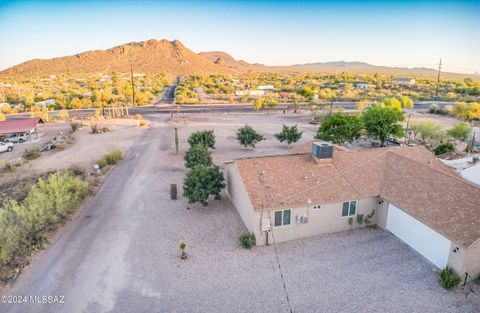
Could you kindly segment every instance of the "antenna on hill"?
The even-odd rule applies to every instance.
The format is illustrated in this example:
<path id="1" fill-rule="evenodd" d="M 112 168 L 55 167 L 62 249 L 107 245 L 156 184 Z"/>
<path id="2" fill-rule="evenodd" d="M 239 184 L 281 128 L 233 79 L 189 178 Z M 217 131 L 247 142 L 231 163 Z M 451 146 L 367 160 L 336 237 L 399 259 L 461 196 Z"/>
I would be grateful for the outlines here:
<path id="1" fill-rule="evenodd" d="M 135 92 L 134 79 L 133 70 L 133 66 L 131 63 L 130 67 L 131 77 L 132 93 L 132 106 L 135 106 Z"/>
<path id="2" fill-rule="evenodd" d="M 442 62 L 441 58 L 440 58 L 438 71 L 437 80 L 436 92 L 436 96 L 438 96 L 439 87 L 440 79 L 441 70 Z"/>

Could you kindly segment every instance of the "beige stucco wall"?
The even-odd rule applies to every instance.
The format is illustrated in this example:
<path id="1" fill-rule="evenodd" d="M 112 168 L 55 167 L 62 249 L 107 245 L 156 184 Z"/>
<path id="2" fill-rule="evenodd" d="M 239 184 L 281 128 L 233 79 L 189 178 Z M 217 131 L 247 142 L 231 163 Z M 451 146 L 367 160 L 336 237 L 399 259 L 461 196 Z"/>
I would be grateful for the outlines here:
<path id="1" fill-rule="evenodd" d="M 309 237 L 321 234 L 337 232 L 366 226 L 365 222 L 360 225 L 357 221 L 356 217 L 353 217 L 353 225 L 349 225 L 348 221 L 348 217 L 342 217 L 342 206 L 343 202 L 322 204 L 320 209 L 312 209 L 318 203 L 313 203 L 307 207 L 295 208 L 291 208 L 291 222 L 289 226 L 273 227 L 275 210 L 269 210 L 268 213 L 272 227 L 272 232 L 270 236 L 269 243 L 273 243 L 273 237 L 276 242 L 281 242 L 299 238 Z M 354 200 L 359 200 L 357 210 L 357 214 L 364 214 L 364 218 L 369 214 L 378 206 L 378 197 L 370 197 L 361 199 L 351 199 Z M 297 223 L 297 215 L 307 215 L 309 220 L 307 224 Z M 257 245 L 265 244 L 266 235 L 262 233 L 261 237 L 257 237 Z M 370 225 L 375 225 L 375 214 L 371 220 Z M 257 212 L 256 217 L 260 222 L 261 214 Z"/>
<path id="2" fill-rule="evenodd" d="M 375 218 L 376 223 L 380 228 L 384 229 L 386 228 L 386 224 L 388 211 L 388 201 L 384 199 L 380 198 L 378 200 L 382 203 L 378 204 L 377 203 L 377 208 L 375 212 L 376 220 Z"/>
<path id="3" fill-rule="evenodd" d="M 236 208 L 246 227 L 249 231 L 254 233 L 258 241 L 260 234 L 260 219 L 254 210 L 243 182 L 238 169 L 235 164 L 236 163 L 231 162 L 225 164 L 225 174 L 227 189 L 226 188 L 227 194 L 235 207 Z"/>
<path id="4" fill-rule="evenodd" d="M 448 266 L 452 268 L 461 278 L 463 282 L 465 277 L 465 273 L 468 273 L 468 279 L 469 281 L 480 277 L 480 240 L 477 240 L 474 244 L 467 249 L 463 248 L 456 244 L 452 243 L 448 261 Z M 457 248 L 458 248 L 456 252 L 452 251 Z"/>

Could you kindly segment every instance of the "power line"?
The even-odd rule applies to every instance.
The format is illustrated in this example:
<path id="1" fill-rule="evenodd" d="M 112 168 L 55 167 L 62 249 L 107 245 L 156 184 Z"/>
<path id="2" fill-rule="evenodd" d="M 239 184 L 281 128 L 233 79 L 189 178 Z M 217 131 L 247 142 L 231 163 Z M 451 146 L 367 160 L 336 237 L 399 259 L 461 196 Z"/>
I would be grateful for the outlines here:
<path id="1" fill-rule="evenodd" d="M 442 62 L 441 57 L 440 60 L 438 70 L 437 81 L 436 92 L 436 96 L 438 96 L 439 86 L 440 81 L 440 77 Z"/>

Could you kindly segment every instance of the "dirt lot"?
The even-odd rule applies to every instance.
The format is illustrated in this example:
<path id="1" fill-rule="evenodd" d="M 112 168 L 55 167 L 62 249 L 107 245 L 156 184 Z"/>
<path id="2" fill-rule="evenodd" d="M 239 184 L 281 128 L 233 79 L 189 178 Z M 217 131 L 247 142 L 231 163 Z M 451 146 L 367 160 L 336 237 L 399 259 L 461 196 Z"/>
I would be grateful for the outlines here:
<path id="1" fill-rule="evenodd" d="M 132 119 L 118 119 L 116 120 L 99 120 L 97 125 L 107 127 L 110 131 L 100 134 L 91 134 L 91 129 L 88 122 L 81 128 L 72 134 L 73 143 L 66 146 L 63 150 L 55 149 L 41 154 L 39 158 L 30 161 L 19 168 L 13 173 L 9 174 L 5 173 L 0 176 L 0 183 L 13 178 L 25 177 L 30 175 L 58 169 L 66 168 L 74 164 L 81 165 L 87 165 L 92 164 L 108 151 L 115 150 L 127 151 L 134 143 L 136 139 L 147 127 L 141 128 L 137 126 L 137 121 Z M 0 161 L 12 163 L 18 162 L 22 160 L 22 155 L 25 149 L 40 148 L 47 142 L 61 133 L 67 133 L 71 130 L 70 123 L 52 123 L 39 126 L 40 139 L 30 143 L 16 144 L 13 152 L 0 154 Z"/>
<path id="2" fill-rule="evenodd" d="M 187 116 L 174 122 L 165 122 L 165 116 L 151 116 L 152 127 L 139 136 L 124 160 L 115 168 L 95 196 L 84 207 L 77 218 L 34 263 L 12 287 L 10 295 L 65 295 L 65 304 L 42 305 L 34 304 L 6 305 L 4 312 L 89 312 L 308 312 L 340 312 L 471 313 L 478 312 L 461 291 L 447 292 L 440 287 L 430 264 L 388 232 L 371 228 L 293 241 L 276 245 L 245 250 L 237 247 L 237 237 L 245 228 L 236 210 L 225 196 L 219 201 L 212 201 L 208 207 L 187 204 L 186 199 L 170 200 L 169 187 L 171 182 L 181 183 L 185 174 L 183 155 L 187 147 L 186 138 L 194 130 L 213 128 L 218 141 L 213 155 L 217 164 L 239 156 L 286 153 L 286 147 L 272 139 L 272 134 L 281 128 L 282 123 L 295 124 L 304 118 L 279 115 L 243 114 Z M 268 137 L 267 141 L 260 143 L 255 151 L 244 151 L 234 139 L 235 129 L 247 122 Z M 298 126 L 305 132 L 302 142 L 311 140 L 316 127 L 304 124 Z M 185 261 L 180 260 L 178 246 L 179 241 L 186 241 L 189 258 Z M 174 126 L 180 128 L 181 154 L 175 155 Z"/>

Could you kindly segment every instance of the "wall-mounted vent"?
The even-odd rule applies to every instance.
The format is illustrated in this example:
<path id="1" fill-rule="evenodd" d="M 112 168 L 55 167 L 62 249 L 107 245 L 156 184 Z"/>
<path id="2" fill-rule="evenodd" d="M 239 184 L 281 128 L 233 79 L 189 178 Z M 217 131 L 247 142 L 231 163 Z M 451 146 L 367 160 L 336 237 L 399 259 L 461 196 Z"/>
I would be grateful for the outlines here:
<path id="1" fill-rule="evenodd" d="M 316 142 L 312 143 L 312 157 L 318 160 L 328 159 L 332 159 L 333 157 L 333 146 L 331 143 L 325 142 Z"/>

